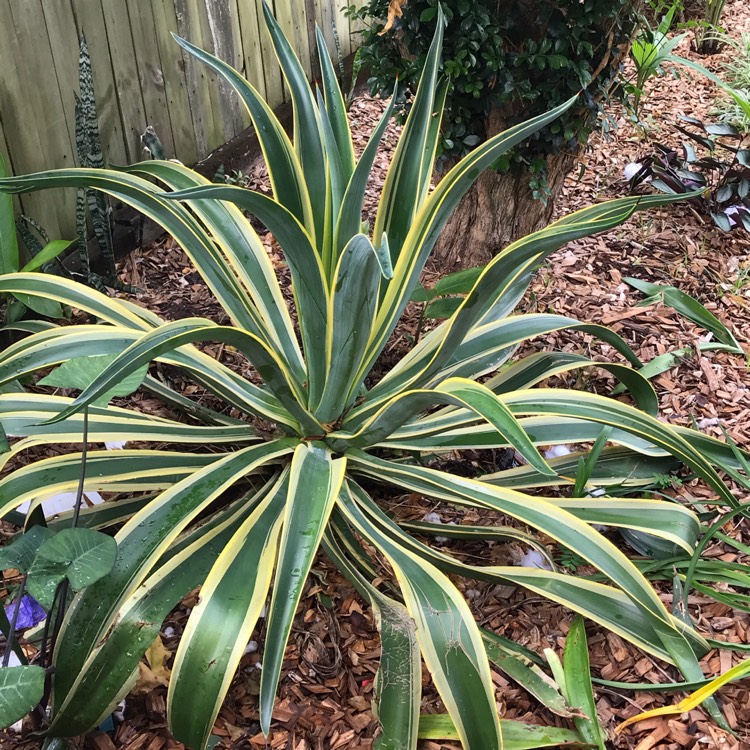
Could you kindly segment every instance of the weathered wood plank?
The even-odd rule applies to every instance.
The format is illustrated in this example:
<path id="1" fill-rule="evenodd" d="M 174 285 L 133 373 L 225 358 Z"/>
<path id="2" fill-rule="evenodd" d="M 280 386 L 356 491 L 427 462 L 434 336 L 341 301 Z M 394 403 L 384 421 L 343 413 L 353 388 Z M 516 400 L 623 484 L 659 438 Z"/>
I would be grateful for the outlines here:
<path id="1" fill-rule="evenodd" d="M 0 28 L 5 29 L 4 40 L 0 48 L 0 69 L 14 72 L 20 85 L 12 87 L 0 86 L 0 110 L 3 114 L 4 132 L 12 155 L 11 166 L 15 174 L 31 173 L 51 168 L 73 165 L 72 150 L 56 80 L 47 74 L 53 61 L 46 33 L 42 9 L 38 3 L 31 2 L 19 5 L 5 0 L 0 3 Z M 60 224 L 66 214 L 70 196 L 60 189 L 22 195 L 21 204 L 23 211 L 44 225 L 52 237 L 60 237 L 65 227 Z M 45 100 L 46 95 L 51 98 L 48 104 Z M 39 79 L 46 76 L 47 80 L 43 82 Z"/>
<path id="2" fill-rule="evenodd" d="M 163 146 L 166 158 L 176 158 L 176 153 L 164 73 L 162 69 L 153 3 L 149 0 L 131 0 L 128 5 L 129 23 L 133 45 L 135 62 L 138 70 L 138 78 L 143 104 L 145 121 L 141 130 L 141 134 L 147 125 L 153 126 Z M 138 158 L 144 158 L 140 143 L 138 143 Z"/>
<path id="3" fill-rule="evenodd" d="M 117 0 L 103 0 L 102 5 L 115 87 L 115 92 L 122 118 L 124 144 L 129 164 L 140 160 L 141 154 L 140 136 L 147 124 L 138 68 L 127 5 Z"/>
<path id="4" fill-rule="evenodd" d="M 341 50 L 341 54 L 344 59 L 352 53 L 352 45 L 349 26 L 349 20 L 344 11 L 344 6 L 350 4 L 344 0 L 327 0 L 334 5 L 334 19 L 340 42 Z"/>
<path id="5" fill-rule="evenodd" d="M 263 11 L 263 0 L 255 0 L 259 26 L 260 43 L 263 65 L 266 94 L 266 99 L 272 107 L 278 106 L 287 98 L 280 70 L 273 47 L 270 35 L 266 26 Z"/>
<path id="6" fill-rule="evenodd" d="M 152 8 L 154 16 L 154 28 L 161 68 L 154 74 L 162 73 L 165 94 L 171 126 L 175 157 L 187 164 L 193 164 L 199 159 L 196 135 L 193 124 L 187 84 L 185 59 L 188 57 L 170 35 L 178 32 L 176 12 L 173 0 L 152 0 Z"/>
<path id="7" fill-rule="evenodd" d="M 100 134 L 105 162 L 115 164 L 124 164 L 128 162 L 128 152 L 126 148 L 123 127 L 110 51 L 106 25 L 101 0 L 72 0 L 73 11 L 78 32 L 85 34 L 90 55 L 93 75 Z M 76 61 L 76 73 L 70 84 L 70 89 L 78 91 L 78 67 Z M 78 52 L 77 40 L 72 40 L 73 48 Z M 104 0 L 109 3 L 114 0 Z"/>
<path id="8" fill-rule="evenodd" d="M 252 2 L 247 2 L 243 0 L 239 0 L 237 4 L 244 58 L 243 65 L 243 75 L 256 89 L 262 96 L 266 97 L 266 85 L 265 81 L 263 52 L 261 44 L 260 30 L 257 6 Z M 261 17 L 260 23 L 264 23 Z"/>
<path id="9" fill-rule="evenodd" d="M 195 2 L 194 9 L 201 31 L 202 46 L 236 69 L 240 67 L 242 58 L 239 22 L 237 15 L 236 0 L 222 0 L 218 2 Z M 213 139 L 208 142 L 209 150 L 213 150 L 231 138 L 245 126 L 238 98 L 229 85 L 202 66 L 207 75 L 211 111 L 213 116 L 215 130 Z"/>
<path id="10" fill-rule="evenodd" d="M 295 50 L 308 77 L 312 77 L 310 51 L 307 33 L 307 16 L 304 0 L 298 0 L 294 3 L 290 3 L 289 0 L 278 0 L 275 4 L 275 16 L 283 32 Z"/>

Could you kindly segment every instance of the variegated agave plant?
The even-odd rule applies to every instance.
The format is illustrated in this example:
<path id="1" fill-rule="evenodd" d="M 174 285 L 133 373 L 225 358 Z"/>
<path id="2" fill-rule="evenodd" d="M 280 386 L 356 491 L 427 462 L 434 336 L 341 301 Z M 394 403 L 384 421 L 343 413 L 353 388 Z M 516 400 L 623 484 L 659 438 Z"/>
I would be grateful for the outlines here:
<path id="1" fill-rule="evenodd" d="M 73 599 L 55 651 L 50 736 L 75 736 L 97 725 L 131 685 L 140 659 L 170 610 L 195 586 L 203 585 L 176 654 L 168 698 L 170 730 L 191 748 L 204 748 L 241 656 L 270 596 L 259 701 L 262 730 L 268 731 L 285 648 L 308 574 L 321 547 L 371 604 L 381 629 L 383 650 L 377 697 L 383 747 L 415 748 L 421 689 L 420 657 L 424 659 L 466 749 L 502 748 L 502 734 L 483 634 L 449 574 L 520 586 L 583 614 L 696 679 L 706 642 L 667 610 L 653 589 L 623 553 L 593 527 L 599 523 L 648 533 L 689 553 L 700 527 L 694 514 L 676 502 L 530 495 L 524 489 L 571 485 L 579 455 L 545 461 L 537 445 L 593 442 L 604 433 L 613 446 L 602 450 L 589 481 L 599 486 L 641 481 L 677 457 L 729 503 L 734 502 L 713 465 L 734 460 L 723 444 L 688 430 L 671 428 L 656 418 L 657 401 L 632 350 L 610 330 L 553 314 L 511 315 L 543 258 L 566 242 L 613 227 L 637 210 L 671 201 L 665 196 L 616 200 L 581 210 L 506 248 L 488 265 L 457 312 L 429 334 L 379 382 L 366 381 L 390 339 L 443 225 L 479 173 L 574 102 L 514 127 L 477 148 L 430 189 L 446 86 L 438 77 L 442 32 L 437 31 L 416 97 L 390 167 L 371 236 L 362 232 L 364 189 L 391 112 L 388 108 L 360 159 L 355 158 L 344 103 L 324 43 L 320 43 L 324 93 L 313 95 L 298 60 L 266 7 L 266 20 L 296 109 L 291 141 L 259 94 L 230 66 L 179 38 L 178 44 L 229 82 L 246 104 L 260 139 L 273 188 L 273 198 L 236 187 L 214 185 L 179 163 L 152 160 L 124 169 L 69 169 L 1 180 L 2 190 L 22 192 L 58 186 L 91 188 L 111 194 L 161 223 L 183 247 L 233 322 L 230 327 L 195 318 L 168 323 L 130 302 L 116 301 L 69 280 L 23 273 L 0 276 L 0 291 L 49 297 L 90 314 L 97 324 L 39 329 L 0 355 L 2 383 L 77 356 L 116 354 L 114 362 L 75 400 L 37 393 L 0 395 L 0 419 L 7 434 L 20 438 L 6 458 L 36 444 L 81 443 L 86 406 L 127 374 L 153 360 L 177 367 L 249 418 L 242 422 L 203 410 L 205 425 L 184 424 L 120 408 L 88 406 L 88 441 L 119 440 L 193 446 L 190 451 L 145 449 L 88 452 L 85 488 L 133 495 L 86 511 L 82 520 L 93 528 L 120 523 L 115 569 Z M 418 493 L 441 502 L 501 512 L 573 551 L 605 575 L 607 584 L 533 568 L 468 564 L 446 548 L 434 549 L 379 507 L 378 494 Z M 553 374 L 595 364 L 581 356 L 545 352 L 508 364 L 519 342 L 565 328 L 582 330 L 608 343 L 633 365 L 601 364 L 626 384 L 640 408 L 597 394 L 533 387 Z M 78 484 L 80 452 L 39 460 L 14 471 L 0 483 L 0 512 Z M 511 445 L 527 463 L 482 479 L 457 478 L 414 456 Z M 275 234 L 290 268 L 301 345 L 268 256 L 243 211 L 253 213 Z M 243 352 L 264 383 L 257 386 L 192 346 L 204 340 L 224 342 Z M 396 578 L 393 587 L 381 591 L 371 583 L 386 560 Z M 253 431 L 254 416 L 278 426 L 275 438 Z M 443 532 L 441 527 L 418 523 L 419 536 Z M 498 529 L 466 529 L 474 540 Z"/>

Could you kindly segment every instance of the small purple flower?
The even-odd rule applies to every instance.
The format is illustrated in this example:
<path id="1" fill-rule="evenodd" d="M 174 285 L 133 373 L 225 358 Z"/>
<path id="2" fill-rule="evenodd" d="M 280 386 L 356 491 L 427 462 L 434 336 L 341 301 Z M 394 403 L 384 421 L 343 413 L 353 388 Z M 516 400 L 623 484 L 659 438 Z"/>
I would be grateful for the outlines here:
<path id="1" fill-rule="evenodd" d="M 29 594 L 25 594 L 21 600 L 21 602 L 15 629 L 22 630 L 35 626 L 46 618 L 47 614 L 40 604 Z M 5 612 L 9 621 L 12 620 L 15 609 L 16 603 L 14 602 L 5 606 Z"/>

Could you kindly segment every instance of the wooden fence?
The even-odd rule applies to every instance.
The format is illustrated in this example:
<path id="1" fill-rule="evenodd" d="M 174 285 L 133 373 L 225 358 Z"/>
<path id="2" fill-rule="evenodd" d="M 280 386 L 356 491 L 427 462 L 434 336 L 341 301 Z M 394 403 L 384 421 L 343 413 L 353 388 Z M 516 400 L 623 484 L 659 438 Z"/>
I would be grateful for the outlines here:
<path id="1" fill-rule="evenodd" d="M 148 125 L 154 126 L 167 154 L 191 165 L 243 130 L 250 123 L 239 100 L 206 67 L 183 52 L 170 36 L 171 31 L 215 54 L 242 72 L 274 107 L 282 103 L 286 94 L 263 18 L 261 0 L 0 0 L 0 149 L 14 175 L 75 165 L 75 139 L 74 94 L 78 89 L 78 36 L 85 33 L 91 56 L 104 157 L 111 164 L 130 164 L 143 158 L 140 136 Z M 335 62 L 337 53 L 334 40 L 335 26 L 344 58 L 352 51 L 358 35 L 342 9 L 353 0 L 268 0 L 275 15 L 310 75 L 315 64 L 314 27 L 321 27 Z M 21 196 L 19 208 L 45 226 L 52 237 L 74 237 L 74 198 L 69 191 L 53 190 Z"/>

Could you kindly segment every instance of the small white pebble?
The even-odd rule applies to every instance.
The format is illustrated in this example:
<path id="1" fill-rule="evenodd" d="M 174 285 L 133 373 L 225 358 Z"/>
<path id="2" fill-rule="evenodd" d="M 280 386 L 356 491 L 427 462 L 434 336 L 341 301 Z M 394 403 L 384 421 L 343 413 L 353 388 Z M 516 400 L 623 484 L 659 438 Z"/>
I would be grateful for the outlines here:
<path id="1" fill-rule="evenodd" d="M 481 596 L 481 592 L 476 589 L 467 589 L 465 593 L 466 597 L 471 600 L 476 600 Z"/>
<path id="2" fill-rule="evenodd" d="M 630 180 L 642 169 L 643 165 L 640 163 L 635 162 L 631 162 L 624 167 L 623 174 L 626 180 Z"/>
<path id="3" fill-rule="evenodd" d="M 535 568 L 545 570 L 552 570 L 548 560 L 537 550 L 532 548 L 529 548 L 517 563 L 518 566 L 530 568 Z"/>
<path id="4" fill-rule="evenodd" d="M 119 722 L 123 722 L 125 719 L 126 702 L 124 698 L 117 706 L 117 707 L 112 714 L 113 718 Z"/>
<path id="5" fill-rule="evenodd" d="M 167 638 L 173 637 L 175 633 L 175 631 L 173 627 L 172 626 L 168 626 L 164 628 L 163 632 L 163 636 Z"/>
<path id="6" fill-rule="evenodd" d="M 549 459 L 566 456 L 571 454 L 572 450 L 568 446 L 564 445 L 554 445 L 547 449 L 544 453 L 544 458 Z"/>
<path id="7" fill-rule="evenodd" d="M 437 524 L 442 524 L 442 520 L 440 515 L 435 512 L 427 512 L 423 517 L 423 521 L 425 522 Z"/>
<path id="8" fill-rule="evenodd" d="M 112 441 L 106 442 L 105 440 L 105 448 L 108 450 L 120 450 L 124 449 L 127 444 L 127 441 Z"/>
<path id="9" fill-rule="evenodd" d="M 252 653 L 257 652 L 258 648 L 258 644 L 257 641 L 251 640 L 247 645 L 243 653 L 245 655 Z"/>
<path id="10" fill-rule="evenodd" d="M 720 421 L 718 417 L 711 417 L 709 418 L 705 418 L 698 421 L 697 426 L 700 429 L 704 429 L 708 427 L 716 426 L 720 424 Z"/>

